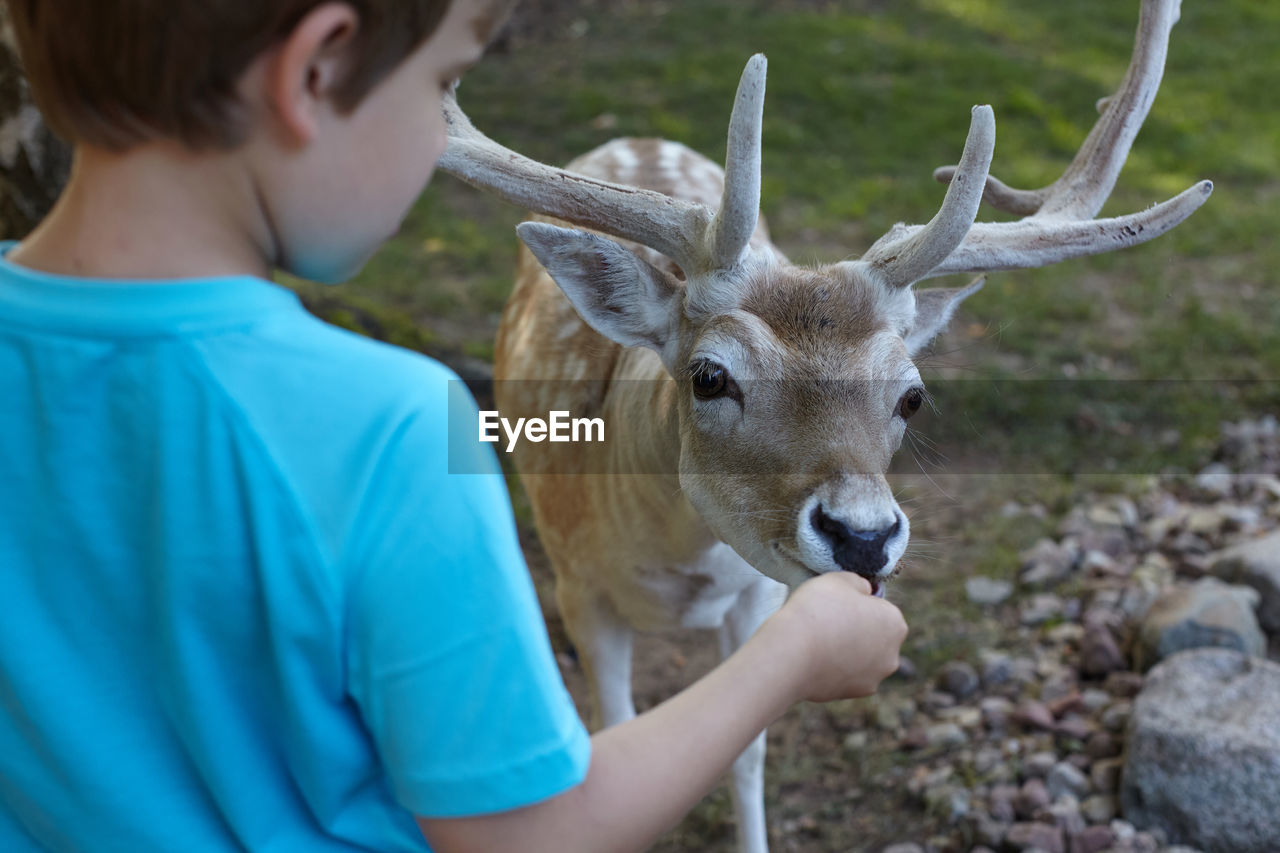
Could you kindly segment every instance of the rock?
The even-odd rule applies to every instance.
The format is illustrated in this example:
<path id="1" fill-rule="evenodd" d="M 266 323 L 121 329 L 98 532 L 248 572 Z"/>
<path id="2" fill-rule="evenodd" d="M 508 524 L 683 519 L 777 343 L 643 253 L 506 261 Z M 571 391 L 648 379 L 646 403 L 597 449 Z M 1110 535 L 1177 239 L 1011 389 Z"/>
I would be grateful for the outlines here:
<path id="1" fill-rule="evenodd" d="M 979 675 L 973 666 L 963 661 L 956 660 L 948 662 L 941 667 L 936 678 L 936 682 L 939 688 L 957 699 L 965 699 L 977 691 L 980 685 Z"/>
<path id="2" fill-rule="evenodd" d="M 1036 626 L 1062 615 L 1064 604 L 1060 597 L 1049 593 L 1042 593 L 1031 596 L 1027 603 L 1020 611 L 1020 619 L 1023 625 L 1030 626 Z"/>
<path id="3" fill-rule="evenodd" d="M 1075 567 L 1079 556 L 1078 549 L 1066 544 L 1060 544 L 1043 537 L 1020 555 L 1023 566 L 1020 578 L 1024 584 L 1032 586 L 1042 586 L 1058 582 L 1070 574 Z"/>
<path id="4" fill-rule="evenodd" d="M 1119 732 L 1126 728 L 1132 709 L 1132 703 L 1128 701 L 1118 701 L 1107 708 L 1101 716 L 1100 721 L 1104 729 L 1113 732 Z"/>
<path id="5" fill-rule="evenodd" d="M 970 849 L 969 853 L 976 853 L 982 849 L 992 850 L 1001 846 L 1005 835 L 1005 828 L 1004 824 L 985 815 L 978 814 L 971 817 L 970 822 L 973 834 L 973 840 L 979 844 Z"/>
<path id="6" fill-rule="evenodd" d="M 986 774 L 998 766 L 1003 760 L 1003 753 L 998 747 L 980 747 L 975 754 L 973 763 L 975 772 L 981 776 Z"/>
<path id="7" fill-rule="evenodd" d="M 851 759 L 856 759 L 860 757 L 865 749 L 869 740 L 868 735 L 865 731 L 854 731 L 847 735 L 843 740 L 842 747 L 844 754 Z"/>
<path id="8" fill-rule="evenodd" d="M 1054 732 L 1061 738 L 1083 742 L 1094 732 L 1094 725 L 1085 718 L 1073 713 L 1067 715 L 1056 723 Z"/>
<path id="9" fill-rule="evenodd" d="M 1135 650 L 1135 665 L 1144 671 L 1170 655 L 1182 650 L 1209 646 L 1226 648 L 1257 656 L 1266 655 L 1266 640 L 1257 623 L 1253 610 L 1260 598 L 1257 591 L 1249 587 L 1229 585 L 1208 576 L 1189 586 L 1169 589 L 1157 598 L 1143 620 Z"/>
<path id="10" fill-rule="evenodd" d="M 1008 581 L 982 576 L 975 576 L 965 580 L 965 589 L 968 599 L 975 604 L 984 605 L 995 605 L 1007 600 L 1013 591 L 1013 584 Z"/>
<path id="11" fill-rule="evenodd" d="M 925 853 L 925 848 L 917 843 L 897 843 L 884 847 L 882 853 Z"/>
<path id="12" fill-rule="evenodd" d="M 1066 793 L 1078 798 L 1088 793 L 1091 787 L 1088 778 L 1078 769 L 1069 763 L 1064 761 L 1055 764 L 1047 774 L 1045 782 L 1050 798 L 1056 800 Z"/>
<path id="13" fill-rule="evenodd" d="M 987 689 L 1007 683 L 1013 679 L 1013 660 L 1009 654 L 992 650 L 981 650 L 979 654 L 979 661 L 981 668 L 981 683 Z"/>
<path id="14" fill-rule="evenodd" d="M 900 655 L 898 669 L 893 673 L 894 677 L 909 681 L 914 679 L 917 674 L 917 668 L 914 662 L 906 656 Z"/>
<path id="15" fill-rule="evenodd" d="M 1118 698 L 1128 699 L 1137 696 L 1143 685 L 1144 679 L 1141 674 L 1130 671 L 1120 671 L 1108 675 L 1102 688 L 1112 695 Z"/>
<path id="16" fill-rule="evenodd" d="M 1013 801 L 1015 811 L 1018 816 L 1024 818 L 1030 818 L 1035 815 L 1037 811 L 1049 805 L 1051 799 L 1044 781 L 1038 778 L 1031 778 L 1026 781 L 1019 790 Z"/>
<path id="17" fill-rule="evenodd" d="M 1018 706 L 1014 713 L 1014 720 L 1030 728 L 1048 731 L 1052 731 L 1056 724 L 1054 717 L 1045 704 L 1034 700 L 1026 700 Z"/>
<path id="18" fill-rule="evenodd" d="M 953 707 L 956 703 L 955 697 L 948 693 L 934 690 L 927 690 L 919 699 L 921 709 L 930 714 L 935 713 L 943 709 Z"/>
<path id="19" fill-rule="evenodd" d="M 1210 497 L 1217 498 L 1227 497 L 1231 492 L 1236 478 L 1227 466 L 1219 462 L 1213 462 L 1208 465 L 1195 476 L 1194 483 L 1201 492 Z"/>
<path id="20" fill-rule="evenodd" d="M 1113 847 L 1117 840 L 1115 833 L 1108 826 L 1091 826 L 1071 836 L 1069 853 L 1098 853 Z"/>
<path id="21" fill-rule="evenodd" d="M 1100 824 L 1105 825 L 1115 818 L 1117 813 L 1117 799 L 1111 794 L 1098 794 L 1087 798 L 1082 802 L 1080 807 L 1082 816 L 1091 824 Z"/>
<path id="22" fill-rule="evenodd" d="M 1002 731 L 1007 728 L 1009 722 L 1014 712 L 1014 705 L 1010 700 L 999 696 L 990 696 L 982 699 L 979 705 L 983 723 L 987 728 L 993 731 Z"/>
<path id="23" fill-rule="evenodd" d="M 968 737 L 960 726 L 954 723 L 938 723 L 925 728 L 925 745 L 932 747 L 944 747 L 962 745 L 968 741 Z"/>
<path id="24" fill-rule="evenodd" d="M 1011 825 L 1006 832 L 1004 842 L 1007 847 L 1017 851 L 1022 851 L 1035 849 L 1047 853 L 1066 853 L 1063 831 L 1059 827 L 1041 823 L 1022 822 Z"/>
<path id="25" fill-rule="evenodd" d="M 1256 853 L 1273 850 L 1280 837 L 1280 716 L 1280 665 L 1223 649 L 1199 649 L 1174 655 L 1153 669 L 1135 703 L 1129 726 L 1121 795 L 1122 809 L 1128 820 L 1144 827 L 1161 827 L 1173 842 L 1193 845 L 1209 852 Z"/>
<path id="26" fill-rule="evenodd" d="M 1085 676 L 1095 678 L 1104 677 L 1110 673 L 1125 669 L 1127 665 L 1125 658 L 1110 629 L 1097 620 L 1092 620 L 1083 627 L 1085 632 L 1080 644 L 1080 670 Z"/>
<path id="27" fill-rule="evenodd" d="M 1107 731 L 1097 731 L 1088 736 L 1084 746 L 1084 753 L 1092 759 L 1098 759 L 1112 757 L 1118 754 L 1121 750 L 1121 743 L 1115 735 Z"/>
<path id="28" fill-rule="evenodd" d="M 927 813 L 949 822 L 953 823 L 962 819 L 970 812 L 971 796 L 968 790 L 954 785 L 947 784 L 930 788 L 925 791 L 923 798 Z"/>
<path id="29" fill-rule="evenodd" d="M 1009 784 L 997 784 L 992 787 L 988 797 L 988 811 L 994 819 L 1003 823 L 1009 823 L 1016 819 L 1015 801 L 1019 793 L 1019 788 Z"/>
<path id="30" fill-rule="evenodd" d="M 936 715 L 939 721 L 953 723 L 963 728 L 969 729 L 978 727 L 982 721 L 982 712 L 977 708 L 965 705 L 952 707 L 940 710 Z"/>
<path id="31" fill-rule="evenodd" d="M 1210 557 L 1210 571 L 1215 575 L 1229 582 L 1246 584 L 1259 592 L 1260 598 L 1257 608 L 1257 617 L 1262 628 L 1273 633 L 1280 632 L 1280 529 L 1267 535 L 1240 543 Z"/>
<path id="32" fill-rule="evenodd" d="M 1090 713 L 1095 713 L 1100 710 L 1111 702 L 1111 696 L 1107 691 L 1094 687 L 1090 687 L 1081 692 L 1081 703 L 1084 710 Z"/>
<path id="33" fill-rule="evenodd" d="M 1069 795 L 1054 800 L 1047 809 L 1047 817 L 1052 820 L 1053 824 L 1061 828 L 1068 838 L 1073 834 L 1084 829 L 1086 824 L 1081 812 L 1080 804 L 1077 799 Z"/>

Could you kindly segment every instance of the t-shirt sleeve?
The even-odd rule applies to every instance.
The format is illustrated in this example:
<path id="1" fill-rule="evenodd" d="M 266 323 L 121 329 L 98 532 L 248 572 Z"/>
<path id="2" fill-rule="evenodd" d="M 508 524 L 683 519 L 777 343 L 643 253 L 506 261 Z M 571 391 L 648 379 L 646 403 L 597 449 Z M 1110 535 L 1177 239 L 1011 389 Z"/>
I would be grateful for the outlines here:
<path id="1" fill-rule="evenodd" d="M 424 817 L 449 817 L 509 810 L 549 798 L 579 783 L 586 776 L 590 742 L 556 667 L 531 580 L 520 551 L 505 483 L 491 447 L 462 442 L 474 458 L 448 460 L 448 409 L 454 411 L 456 429 L 475 422 L 475 405 L 460 380 L 440 381 L 440 394 L 405 419 L 385 446 L 361 516 L 363 546 L 349 601 L 348 684 L 383 760 L 399 803 Z"/>

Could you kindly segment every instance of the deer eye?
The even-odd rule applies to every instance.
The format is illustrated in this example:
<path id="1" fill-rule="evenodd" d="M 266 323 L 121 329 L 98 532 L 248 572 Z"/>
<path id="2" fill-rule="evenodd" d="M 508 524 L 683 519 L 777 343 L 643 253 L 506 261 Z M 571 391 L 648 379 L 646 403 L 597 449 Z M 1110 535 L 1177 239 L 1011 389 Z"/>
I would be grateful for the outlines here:
<path id="1" fill-rule="evenodd" d="M 900 399 L 898 403 L 897 412 L 904 420 L 908 419 L 914 415 L 920 408 L 924 400 L 924 391 L 919 386 L 908 390 Z"/>
<path id="2" fill-rule="evenodd" d="M 721 365 L 708 361 L 704 361 L 695 365 L 691 375 L 691 379 L 694 395 L 700 399 L 711 399 L 722 395 L 728 387 L 730 379 L 727 370 Z"/>

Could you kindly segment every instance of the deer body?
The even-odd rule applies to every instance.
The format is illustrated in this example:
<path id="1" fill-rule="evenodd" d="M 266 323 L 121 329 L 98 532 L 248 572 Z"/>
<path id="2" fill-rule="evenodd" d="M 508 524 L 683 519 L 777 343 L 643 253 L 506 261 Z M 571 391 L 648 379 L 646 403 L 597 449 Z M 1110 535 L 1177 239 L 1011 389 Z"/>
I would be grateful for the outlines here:
<path id="1" fill-rule="evenodd" d="M 504 417 L 528 417 L 555 410 L 604 419 L 610 439 L 603 444 L 520 444 L 515 456 L 541 538 L 556 573 L 558 603 L 591 685 L 595 722 L 611 725 L 635 715 L 629 685 L 632 630 L 681 626 L 716 629 L 724 655 L 736 649 L 783 600 L 787 588 L 826 571 L 854 571 L 866 577 L 880 596 L 906 548 L 910 527 L 884 476 L 911 417 L 925 399 L 913 359 L 981 282 L 957 289 L 916 289 L 914 283 L 940 274 L 1034 267 L 1145 242 L 1179 224 L 1204 202 L 1213 186 L 1206 181 L 1137 214 L 1096 220 L 1158 87 L 1179 0 L 1143 0 L 1130 70 L 1062 178 L 1040 190 L 1014 190 L 989 175 L 995 130 L 991 107 L 975 107 L 960 163 L 934 172 L 949 187 L 938 213 L 925 225 L 897 225 L 855 260 L 811 268 L 793 266 L 773 247 L 759 218 L 760 129 L 764 95 L 765 58 L 753 57 L 743 74 L 731 117 L 725 170 L 681 145 L 653 140 L 617 140 L 559 170 L 539 164 L 499 146 L 474 128 L 453 102 L 445 104 L 451 142 L 440 167 L 539 214 L 592 230 L 574 230 L 542 221 L 522 223 L 519 278 L 502 317 L 495 357 L 496 396 Z M 740 851 L 762 853 L 767 849 L 763 807 L 763 732 L 733 766 Z M 1023 217 L 1015 222 L 974 222 L 983 201 Z"/>

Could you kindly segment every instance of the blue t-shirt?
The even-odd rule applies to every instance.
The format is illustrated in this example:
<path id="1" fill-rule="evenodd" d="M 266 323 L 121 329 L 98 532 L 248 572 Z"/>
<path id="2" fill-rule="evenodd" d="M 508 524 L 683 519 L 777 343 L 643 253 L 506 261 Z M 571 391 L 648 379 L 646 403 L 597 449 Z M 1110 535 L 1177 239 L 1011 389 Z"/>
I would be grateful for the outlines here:
<path id="1" fill-rule="evenodd" d="M 510 504 L 491 448 L 480 462 L 491 475 L 449 474 L 446 457 L 449 395 L 466 395 L 458 409 L 474 414 L 474 403 L 448 369 L 428 359 L 333 328 L 308 315 L 290 291 L 255 277 L 153 282 L 91 281 L 35 273 L 0 258 L 0 851 L 426 850 L 411 814 L 442 817 L 506 810 L 550 797 L 582 781 L 590 743 L 560 678 L 517 542 Z"/>

